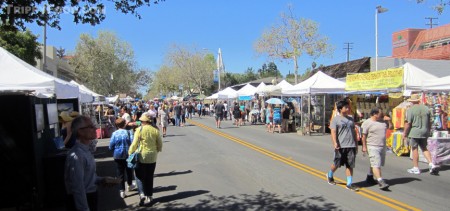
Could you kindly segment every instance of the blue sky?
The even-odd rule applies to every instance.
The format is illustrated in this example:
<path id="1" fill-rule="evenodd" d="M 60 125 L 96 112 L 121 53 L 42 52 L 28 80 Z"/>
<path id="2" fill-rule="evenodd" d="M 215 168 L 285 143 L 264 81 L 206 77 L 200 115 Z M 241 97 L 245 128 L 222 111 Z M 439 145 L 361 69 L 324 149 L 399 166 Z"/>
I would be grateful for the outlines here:
<path id="1" fill-rule="evenodd" d="M 106 20 L 99 25 L 95 26 L 76 24 L 72 22 L 72 17 L 66 13 L 62 15 L 61 26 L 63 30 L 47 29 L 47 45 L 61 46 L 69 52 L 74 50 L 80 34 L 88 33 L 95 37 L 99 30 L 108 30 L 116 33 L 118 37 L 132 45 L 139 66 L 156 72 L 164 61 L 164 56 L 171 45 L 176 44 L 184 46 L 195 46 L 199 49 L 204 49 L 217 56 L 218 48 L 221 48 L 224 62 L 227 72 L 243 73 L 250 66 L 256 71 L 263 63 L 272 61 L 264 56 L 257 56 L 252 46 L 265 30 L 280 20 L 280 13 L 287 11 L 287 5 L 292 4 L 295 17 L 310 19 L 319 23 L 319 34 L 329 37 L 330 44 L 334 46 L 335 50 L 332 57 L 322 57 L 314 61 L 318 64 L 330 65 L 346 61 L 346 52 L 344 43 L 349 42 L 353 43 L 350 52 L 350 60 L 367 56 L 371 57 L 375 56 L 375 9 L 378 4 L 390 10 L 378 15 L 378 39 L 379 56 L 388 56 L 392 55 L 391 38 L 393 32 L 408 28 L 428 28 L 426 17 L 435 17 L 440 18 L 434 22 L 442 25 L 450 23 L 450 6 L 442 15 L 438 15 L 431 7 L 437 0 L 430 0 L 418 5 L 415 0 L 289 0 L 167 0 L 159 4 L 139 9 L 142 19 L 115 11 L 111 4 L 106 4 Z M 283 75 L 293 72 L 293 62 L 274 60 Z M 299 58 L 299 73 L 304 72 L 306 68 L 311 66 L 313 60 L 306 55 Z M 40 35 L 39 41 L 42 42 L 42 28 L 30 23 L 29 28 L 36 34 Z"/>

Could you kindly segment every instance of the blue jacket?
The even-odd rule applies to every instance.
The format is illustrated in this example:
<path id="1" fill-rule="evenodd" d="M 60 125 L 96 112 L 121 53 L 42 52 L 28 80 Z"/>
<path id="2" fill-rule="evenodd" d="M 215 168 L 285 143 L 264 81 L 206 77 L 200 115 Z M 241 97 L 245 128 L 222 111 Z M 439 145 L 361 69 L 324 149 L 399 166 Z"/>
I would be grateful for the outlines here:
<path id="1" fill-rule="evenodd" d="M 114 151 L 113 155 L 114 159 L 127 159 L 128 157 L 128 151 L 132 141 L 134 137 L 133 136 L 133 132 L 128 130 L 123 129 L 119 129 L 113 133 L 110 139 L 110 142 L 109 149 Z"/>

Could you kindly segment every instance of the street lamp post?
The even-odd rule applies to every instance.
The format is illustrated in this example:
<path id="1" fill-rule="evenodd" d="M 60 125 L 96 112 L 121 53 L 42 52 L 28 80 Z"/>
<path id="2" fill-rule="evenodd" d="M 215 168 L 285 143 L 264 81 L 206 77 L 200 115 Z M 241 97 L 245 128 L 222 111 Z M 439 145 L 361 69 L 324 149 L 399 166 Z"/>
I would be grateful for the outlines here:
<path id="1" fill-rule="evenodd" d="M 379 13 L 383 13 L 387 11 L 389 9 L 381 7 L 380 5 L 376 7 L 375 16 L 375 46 L 376 50 L 375 65 L 375 71 L 379 70 L 378 69 L 378 15 Z"/>

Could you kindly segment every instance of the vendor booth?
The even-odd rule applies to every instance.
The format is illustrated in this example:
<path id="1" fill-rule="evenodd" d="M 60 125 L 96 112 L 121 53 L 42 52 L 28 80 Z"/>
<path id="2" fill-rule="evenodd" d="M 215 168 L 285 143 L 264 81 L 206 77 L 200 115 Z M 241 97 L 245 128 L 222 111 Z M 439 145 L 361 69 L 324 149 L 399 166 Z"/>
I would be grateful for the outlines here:
<path id="1" fill-rule="evenodd" d="M 292 87 L 282 91 L 282 96 L 301 96 L 300 110 L 303 115 L 301 115 L 301 125 L 302 133 L 310 133 L 314 131 L 325 133 L 327 124 L 333 108 L 333 101 L 331 94 L 343 94 L 345 91 L 345 83 L 333 78 L 318 70 L 318 72 L 304 81 Z"/>
<path id="2" fill-rule="evenodd" d="M 14 120 L 0 124 L 0 148 L 3 153 L 0 162 L 7 165 L 1 175 L 1 186 L 7 191 L 0 195 L 1 199 L 0 209 L 12 207 L 19 210 L 32 210 L 39 209 L 51 203 L 62 203 L 64 199 L 63 169 L 65 154 L 60 154 L 54 141 L 55 136 L 59 136 L 58 104 L 69 104 L 78 106 L 79 90 L 78 86 L 66 82 L 45 73 L 28 64 L 0 47 L 0 103 L 0 109 L 4 111 L 3 116 L 8 120 Z"/>

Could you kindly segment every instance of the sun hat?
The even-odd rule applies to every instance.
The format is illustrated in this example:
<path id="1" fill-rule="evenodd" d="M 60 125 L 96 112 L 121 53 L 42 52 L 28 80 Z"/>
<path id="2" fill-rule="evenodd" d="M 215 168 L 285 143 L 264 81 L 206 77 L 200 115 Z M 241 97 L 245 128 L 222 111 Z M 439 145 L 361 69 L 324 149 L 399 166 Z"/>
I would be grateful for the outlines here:
<path id="1" fill-rule="evenodd" d="M 59 115 L 60 118 L 65 122 L 69 122 L 73 120 L 73 119 L 69 114 L 67 111 L 62 111 Z"/>
<path id="2" fill-rule="evenodd" d="M 139 119 L 140 121 L 145 122 L 151 122 L 151 120 L 149 116 L 150 116 L 149 113 L 145 112 L 146 113 L 143 113 Z"/>
<path id="3" fill-rule="evenodd" d="M 70 117 L 73 117 L 74 118 L 79 116 L 80 115 L 79 112 L 75 111 L 71 111 L 73 112 L 70 112 Z"/>
<path id="4" fill-rule="evenodd" d="M 416 102 L 420 101 L 420 96 L 417 94 L 412 94 L 411 97 L 406 101 L 412 102 Z"/>

